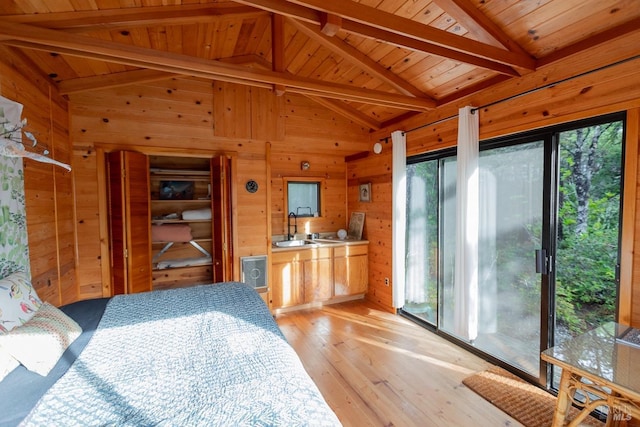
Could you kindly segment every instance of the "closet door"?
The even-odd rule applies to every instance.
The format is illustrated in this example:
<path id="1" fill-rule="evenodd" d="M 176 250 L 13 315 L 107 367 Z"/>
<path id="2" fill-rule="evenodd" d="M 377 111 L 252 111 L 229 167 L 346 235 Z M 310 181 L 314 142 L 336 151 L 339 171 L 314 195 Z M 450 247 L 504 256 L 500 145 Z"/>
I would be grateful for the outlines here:
<path id="1" fill-rule="evenodd" d="M 109 188 L 109 211 L 111 250 L 111 269 L 113 294 L 132 293 L 148 291 L 152 289 L 151 272 L 151 261 L 148 159 L 146 155 L 133 152 L 120 151 L 107 154 L 107 168 Z"/>
<path id="2" fill-rule="evenodd" d="M 212 226 L 213 244 L 213 276 L 214 282 L 220 282 L 232 279 L 232 262 L 233 256 L 232 252 L 231 229 L 231 159 L 225 156 L 218 156 L 211 159 L 212 216 L 213 218 Z"/>

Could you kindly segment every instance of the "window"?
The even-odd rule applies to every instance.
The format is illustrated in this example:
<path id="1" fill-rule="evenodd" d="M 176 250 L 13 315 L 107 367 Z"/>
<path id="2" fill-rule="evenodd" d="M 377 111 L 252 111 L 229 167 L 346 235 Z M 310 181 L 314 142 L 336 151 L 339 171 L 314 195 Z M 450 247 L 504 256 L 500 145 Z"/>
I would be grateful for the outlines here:
<path id="1" fill-rule="evenodd" d="M 321 192 L 322 182 L 316 178 L 312 179 L 306 178 L 285 178 L 285 197 L 287 204 L 287 213 L 293 213 L 298 217 L 317 217 L 321 216 L 322 201 Z"/>

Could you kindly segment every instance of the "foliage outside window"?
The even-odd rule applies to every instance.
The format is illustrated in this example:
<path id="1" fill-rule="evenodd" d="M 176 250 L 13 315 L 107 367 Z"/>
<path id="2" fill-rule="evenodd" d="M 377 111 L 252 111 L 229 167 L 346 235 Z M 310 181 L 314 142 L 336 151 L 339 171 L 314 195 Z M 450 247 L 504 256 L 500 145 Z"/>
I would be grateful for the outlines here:
<path id="1" fill-rule="evenodd" d="M 285 198 L 287 205 L 287 213 L 293 213 L 298 217 L 318 217 L 322 216 L 321 212 L 322 206 L 322 181 L 317 178 L 285 178 Z"/>

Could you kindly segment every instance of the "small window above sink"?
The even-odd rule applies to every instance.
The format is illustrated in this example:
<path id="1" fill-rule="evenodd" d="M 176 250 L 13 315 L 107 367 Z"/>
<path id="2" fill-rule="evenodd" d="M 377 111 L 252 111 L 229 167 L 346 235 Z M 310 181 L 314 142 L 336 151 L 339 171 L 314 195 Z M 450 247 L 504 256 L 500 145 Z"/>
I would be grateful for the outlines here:
<path id="1" fill-rule="evenodd" d="M 307 217 L 318 217 L 322 216 L 322 201 L 323 197 L 322 192 L 323 182 L 321 178 L 301 178 L 293 177 L 284 179 L 285 200 L 287 204 L 286 213 L 293 213 L 298 217 L 302 218 Z"/>

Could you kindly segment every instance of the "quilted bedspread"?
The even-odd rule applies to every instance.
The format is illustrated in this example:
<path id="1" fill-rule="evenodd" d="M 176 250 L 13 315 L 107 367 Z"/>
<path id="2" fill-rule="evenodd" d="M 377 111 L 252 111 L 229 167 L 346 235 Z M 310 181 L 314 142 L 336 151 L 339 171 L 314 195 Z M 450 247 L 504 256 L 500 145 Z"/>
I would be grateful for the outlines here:
<path id="1" fill-rule="evenodd" d="M 303 367 L 300 360 L 279 329 L 259 295 L 247 285 L 231 282 L 114 297 L 109 303 L 93 338 L 64 376 L 48 391 L 24 421 L 22 425 L 91 426 L 100 425 L 145 426 L 332 426 L 340 423 Z"/>

